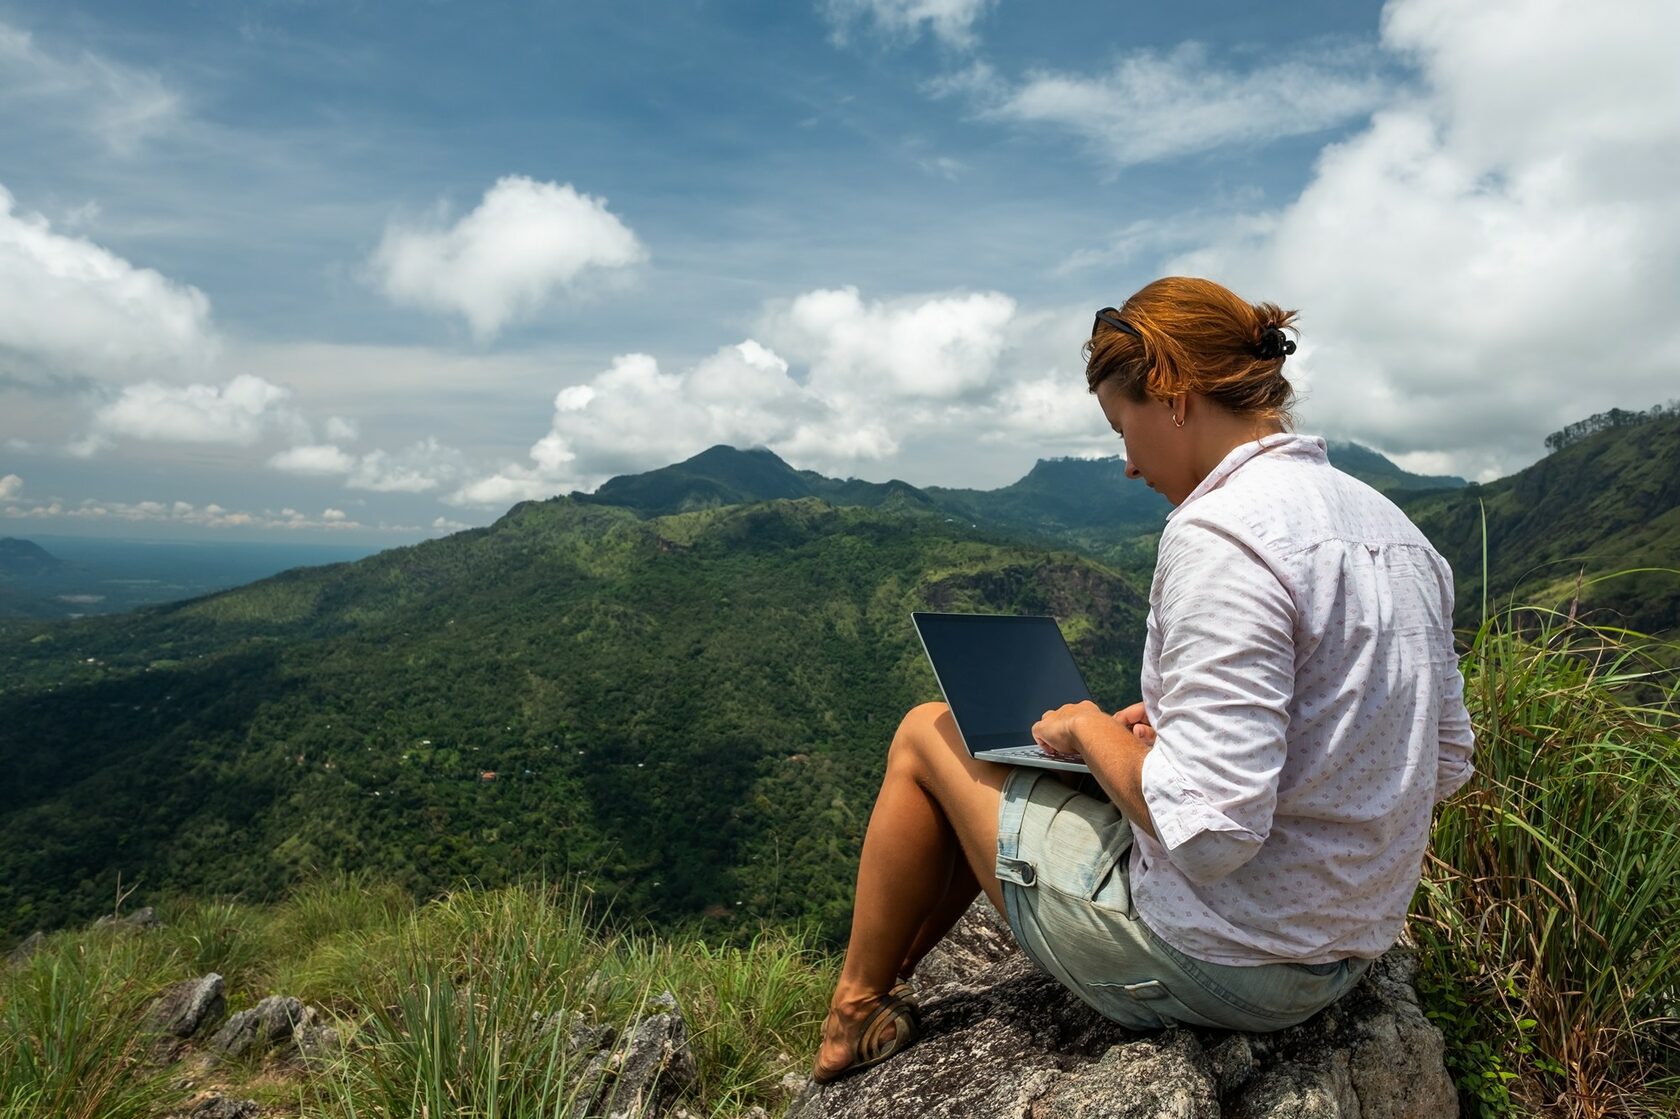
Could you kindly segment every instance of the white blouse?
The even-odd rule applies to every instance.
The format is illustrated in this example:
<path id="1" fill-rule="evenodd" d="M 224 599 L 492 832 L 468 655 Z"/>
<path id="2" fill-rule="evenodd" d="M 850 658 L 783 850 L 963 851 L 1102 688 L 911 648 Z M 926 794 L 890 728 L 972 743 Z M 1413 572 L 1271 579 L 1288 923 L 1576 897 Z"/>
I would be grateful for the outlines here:
<path id="1" fill-rule="evenodd" d="M 1166 520 L 1153 582 L 1140 690 L 1157 739 L 1142 768 L 1142 786 L 1160 841 L 1138 831 L 1130 880 L 1137 914 L 1165 941 L 1194 958 L 1221 964 L 1316 963 L 1379 955 L 1395 942 L 1419 878 L 1434 805 L 1470 779 L 1473 740 L 1452 633 L 1453 577 L 1449 566 L 1401 511 L 1375 489 L 1329 466 L 1323 439 L 1281 433 L 1235 448 Z"/>

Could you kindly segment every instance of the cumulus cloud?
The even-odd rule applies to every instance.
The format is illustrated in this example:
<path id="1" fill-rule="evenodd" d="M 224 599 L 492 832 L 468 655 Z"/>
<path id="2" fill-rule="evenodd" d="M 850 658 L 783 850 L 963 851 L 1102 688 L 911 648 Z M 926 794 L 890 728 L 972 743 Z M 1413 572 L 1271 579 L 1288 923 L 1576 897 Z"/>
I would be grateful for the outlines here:
<path id="1" fill-rule="evenodd" d="M 766 314 L 762 330 L 778 350 L 810 366 L 809 387 L 821 396 L 836 400 L 942 400 L 959 398 L 985 389 L 993 381 L 1017 304 L 997 291 L 885 302 L 865 302 L 855 287 L 808 292 Z"/>
<path id="2" fill-rule="evenodd" d="M 133 264 L 86 239 L 54 232 L 49 221 L 38 213 L 15 212 L 13 196 L 0 185 L 0 353 L 11 357 L 18 373 L 47 381 L 73 373 L 120 380 L 139 374 L 202 370 L 216 351 L 208 300 L 199 290 Z"/>
<path id="3" fill-rule="evenodd" d="M 270 456 L 268 466 L 282 472 L 310 476 L 344 476 L 346 487 L 377 492 L 423 493 L 438 487 L 462 474 L 464 457 L 460 452 L 439 442 L 435 437 L 428 437 L 396 453 L 374 450 L 359 456 L 350 454 L 333 444 L 302 444 Z"/>
<path id="4" fill-rule="evenodd" d="M 965 94 L 975 99 L 983 117 L 1025 125 L 1057 127 L 1083 139 L 1100 159 L 1117 168 L 1159 161 L 1235 144 L 1260 144 L 1286 137 L 1320 132 L 1366 115 L 1381 103 L 1387 90 L 1378 74 L 1375 51 L 1359 47 L 1322 48 L 1239 72 L 1217 66 L 1204 45 L 1189 42 L 1167 52 L 1140 50 L 1121 55 L 1106 72 L 1093 75 L 1039 70 L 1012 84 L 982 62 L 937 80 L 928 87 L 936 94 Z"/>
<path id="5" fill-rule="evenodd" d="M 575 488 L 589 489 L 613 474 L 646 469 L 686 457 L 719 442 L 745 446 L 770 445 L 795 436 L 803 424 L 818 422 L 828 410 L 820 399 L 789 378 L 787 362 L 759 343 L 751 340 L 723 348 L 685 372 L 663 373 L 654 357 L 638 353 L 616 356 L 609 368 L 588 382 L 558 391 L 550 431 L 530 447 L 529 463 L 505 465 L 501 470 L 463 485 L 444 500 L 456 505 L 494 507 Z"/>
<path id="6" fill-rule="evenodd" d="M 557 392 L 549 431 L 531 446 L 527 459 L 465 482 L 443 499 L 454 505 L 492 508 L 575 489 L 590 490 L 611 475 L 647 470 L 694 454 L 712 445 L 765 446 L 799 467 L 844 474 L 898 455 L 909 440 L 961 430 L 965 439 L 1026 443 L 1042 451 L 1047 441 L 1067 452 L 1114 446 L 1077 373 L 1059 371 L 1040 338 L 1075 338 L 1089 315 L 1020 315 L 1011 299 L 996 293 L 945 294 L 890 302 L 865 300 L 854 288 L 810 292 L 767 309 L 760 327 L 775 346 L 751 339 L 721 349 L 689 368 L 667 372 L 651 354 L 621 354 L 603 373 Z"/>
<path id="7" fill-rule="evenodd" d="M 474 210 L 446 228 L 439 222 L 414 226 L 391 223 L 369 263 L 373 279 L 388 298 L 400 304 L 464 317 L 477 338 L 490 339 L 509 323 L 531 315 L 589 271 L 624 268 L 646 259 L 646 250 L 629 227 L 608 210 L 605 200 L 577 192 L 571 185 L 541 182 L 522 176 L 507 176 L 494 183 Z"/>
<path id="8" fill-rule="evenodd" d="M 355 468 L 357 459 L 333 445 L 316 445 L 295 446 L 272 456 L 267 462 L 270 467 L 287 473 L 322 476 L 345 475 Z"/>
<path id="9" fill-rule="evenodd" d="M 0 500 L 9 500 L 20 495 L 23 488 L 23 482 L 20 476 L 16 474 L 8 474 L 0 478 Z"/>
<path id="10" fill-rule="evenodd" d="M 134 502 L 110 501 L 88 498 L 76 503 L 57 499 L 42 501 L 24 501 L 6 506 L 5 516 L 19 518 L 159 524 L 217 529 L 368 530 L 407 534 L 416 531 L 412 526 L 361 523 L 331 507 L 318 517 L 312 517 L 293 508 L 244 511 L 232 510 L 214 502 L 201 505 L 179 500 L 171 501 L 145 500 Z"/>
<path id="11" fill-rule="evenodd" d="M 1292 362 L 1308 391 L 1305 416 L 1323 429 L 1401 454 L 1420 468 L 1452 462 L 1458 471 L 1483 477 L 1506 472 L 1538 457 L 1544 432 L 1609 406 L 1642 407 L 1670 396 L 1680 357 L 1680 211 L 1672 202 L 1672 169 L 1680 164 L 1680 73 L 1667 46 L 1680 38 L 1680 8 L 1654 0 L 1612 5 L 1587 20 L 1562 0 L 1496 0 L 1468 7 L 1446 0 L 1394 0 L 1383 13 L 1383 46 L 1416 66 L 1423 82 L 1418 94 L 1382 110 L 1364 131 L 1323 151 L 1310 184 L 1280 212 L 1247 216 L 1230 233 L 1170 264 L 1170 269 L 1218 276 L 1249 295 L 1303 307 L 1303 349 Z"/>
<path id="12" fill-rule="evenodd" d="M 820 7 L 830 24 L 836 42 L 845 42 L 851 29 L 859 23 L 867 24 L 888 39 L 913 42 L 925 30 L 949 47 L 970 47 L 975 43 L 974 25 L 992 5 L 992 0 L 823 0 Z"/>
<path id="13" fill-rule="evenodd" d="M 429 491 L 458 477 L 463 471 L 464 457 L 460 452 L 439 442 L 435 437 L 429 437 L 393 454 L 378 449 L 365 454 L 357 462 L 346 483 L 351 488 L 382 492 L 420 493 Z"/>
<path id="14" fill-rule="evenodd" d="M 286 389 L 249 374 L 236 376 L 224 384 L 193 384 L 177 387 L 152 380 L 125 387 L 117 398 L 101 406 L 93 416 L 94 436 L 108 438 L 118 436 L 155 442 L 252 445 L 274 424 L 301 424 L 295 413 L 282 406 L 291 393 Z"/>
<path id="15" fill-rule="evenodd" d="M 183 115 L 183 99 L 155 73 L 134 68 L 88 51 L 66 54 L 41 47 L 30 33 L 0 21 L 0 88 L 12 110 L 51 114 L 67 126 L 92 136 L 113 152 L 128 155 L 149 138 L 171 128 Z"/>
<path id="16" fill-rule="evenodd" d="M 352 441 L 359 437 L 359 427 L 354 421 L 333 415 L 326 421 L 325 432 L 328 439 L 336 441 Z"/>

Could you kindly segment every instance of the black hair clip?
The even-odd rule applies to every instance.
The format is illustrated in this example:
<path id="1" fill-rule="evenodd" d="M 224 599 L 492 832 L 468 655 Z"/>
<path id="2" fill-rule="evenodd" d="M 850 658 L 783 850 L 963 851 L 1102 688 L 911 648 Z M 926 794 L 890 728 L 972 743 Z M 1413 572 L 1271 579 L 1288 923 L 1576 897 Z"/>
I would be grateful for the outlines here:
<path id="1" fill-rule="evenodd" d="M 1272 359 L 1293 354 L 1296 350 L 1296 343 L 1285 336 L 1281 328 L 1274 326 L 1265 328 L 1256 352 L 1262 359 Z"/>

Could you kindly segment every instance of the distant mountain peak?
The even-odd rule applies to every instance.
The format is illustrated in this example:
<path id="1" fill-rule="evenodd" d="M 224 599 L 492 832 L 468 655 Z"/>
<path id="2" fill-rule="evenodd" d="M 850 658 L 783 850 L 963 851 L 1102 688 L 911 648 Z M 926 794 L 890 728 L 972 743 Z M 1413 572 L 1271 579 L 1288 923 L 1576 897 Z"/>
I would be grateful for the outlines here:
<path id="1" fill-rule="evenodd" d="M 32 576 L 50 573 L 68 566 L 67 562 L 53 555 L 33 542 L 23 538 L 0 538 L 0 576 Z"/>

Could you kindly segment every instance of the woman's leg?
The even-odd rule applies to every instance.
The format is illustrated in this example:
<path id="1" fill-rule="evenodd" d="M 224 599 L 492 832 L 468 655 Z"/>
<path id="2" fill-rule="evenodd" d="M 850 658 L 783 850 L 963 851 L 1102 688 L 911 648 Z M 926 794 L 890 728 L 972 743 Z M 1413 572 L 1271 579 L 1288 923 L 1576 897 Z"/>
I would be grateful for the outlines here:
<path id="1" fill-rule="evenodd" d="M 921 961 L 946 935 L 968 909 L 980 892 L 979 885 L 965 858 L 956 858 L 953 862 L 950 875 L 942 898 L 924 922 L 898 971 L 898 977 L 909 979 Z"/>
<path id="2" fill-rule="evenodd" d="M 975 761 L 967 753 L 945 704 L 924 704 L 907 713 L 894 736 L 881 789 L 865 837 L 857 879 L 851 939 L 824 1030 L 818 1067 L 836 1070 L 851 1062 L 858 1030 L 880 996 L 893 985 L 901 967 L 922 944 L 924 928 L 930 935 L 952 906 L 951 887 L 962 882 L 957 863 L 1001 910 L 1001 891 L 994 873 L 999 800 L 1008 767 Z"/>

